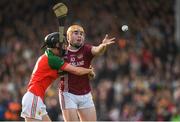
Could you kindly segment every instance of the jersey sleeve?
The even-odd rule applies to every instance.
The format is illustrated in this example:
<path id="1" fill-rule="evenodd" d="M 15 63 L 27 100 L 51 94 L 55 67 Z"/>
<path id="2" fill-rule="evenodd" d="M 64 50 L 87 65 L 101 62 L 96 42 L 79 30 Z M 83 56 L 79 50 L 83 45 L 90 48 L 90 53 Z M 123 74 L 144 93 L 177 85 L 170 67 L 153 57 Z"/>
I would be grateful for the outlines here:
<path id="1" fill-rule="evenodd" d="M 46 50 L 45 52 L 48 58 L 48 63 L 51 68 L 55 70 L 58 70 L 63 68 L 64 66 L 65 68 L 66 62 L 65 64 L 64 60 L 57 56 L 53 54 L 50 50 Z"/>
<path id="2" fill-rule="evenodd" d="M 94 57 L 91 50 L 92 49 L 92 45 L 88 44 L 85 44 L 84 47 L 85 52 L 84 50 L 85 54 L 90 60 Z"/>
<path id="3" fill-rule="evenodd" d="M 65 61 L 60 58 L 61 57 L 55 56 L 49 56 L 48 59 L 49 66 L 53 69 L 59 70 L 57 69 L 60 69 L 65 63 L 63 62 Z"/>
<path id="4" fill-rule="evenodd" d="M 65 68 L 69 63 L 65 62 L 64 63 L 64 64 L 61 68 L 61 70 L 64 70 Z"/>

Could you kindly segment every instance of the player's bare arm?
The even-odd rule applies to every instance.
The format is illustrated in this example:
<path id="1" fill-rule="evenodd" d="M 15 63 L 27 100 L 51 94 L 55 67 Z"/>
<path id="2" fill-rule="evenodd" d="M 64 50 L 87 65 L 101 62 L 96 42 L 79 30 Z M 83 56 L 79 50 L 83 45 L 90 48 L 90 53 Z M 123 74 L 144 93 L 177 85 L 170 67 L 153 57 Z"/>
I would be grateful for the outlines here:
<path id="1" fill-rule="evenodd" d="M 81 67 L 76 67 L 72 65 L 68 64 L 67 65 L 63 70 L 71 73 L 77 75 L 84 75 L 88 74 L 92 76 L 93 76 L 96 74 L 92 71 L 94 70 L 90 68 L 90 69 L 85 68 Z"/>
<path id="2" fill-rule="evenodd" d="M 60 70 L 58 69 L 69 72 L 76 75 L 87 75 L 85 74 L 93 75 L 93 73 L 94 73 L 92 68 L 88 68 L 78 67 L 72 65 L 68 63 L 65 63 L 63 59 L 57 56 L 56 55 L 59 53 L 58 48 L 52 49 L 54 48 L 48 48 L 50 49 L 46 51 L 46 55 L 48 55 L 48 62 L 51 68 L 53 69 Z M 52 33 L 55 34 L 59 34 L 57 33 Z M 53 54 L 57 54 L 55 55 Z"/>
<path id="3" fill-rule="evenodd" d="M 95 56 L 103 54 L 106 50 L 107 46 L 111 45 L 111 44 L 115 43 L 114 39 L 115 41 L 115 37 L 111 38 L 108 38 L 108 34 L 106 34 L 106 35 L 102 42 L 99 46 L 93 46 L 91 51 L 94 56 L 95 54 Z"/>

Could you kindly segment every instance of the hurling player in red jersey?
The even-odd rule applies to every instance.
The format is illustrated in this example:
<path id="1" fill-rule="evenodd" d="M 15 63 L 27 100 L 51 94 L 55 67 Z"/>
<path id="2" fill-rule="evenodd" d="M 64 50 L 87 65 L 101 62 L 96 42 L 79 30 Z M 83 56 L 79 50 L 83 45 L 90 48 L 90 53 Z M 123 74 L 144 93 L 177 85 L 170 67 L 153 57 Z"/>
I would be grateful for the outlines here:
<path id="1" fill-rule="evenodd" d="M 61 50 L 62 52 L 63 43 L 59 42 L 59 32 L 55 32 L 50 34 L 45 37 L 45 42 L 43 47 L 46 47 L 45 53 L 41 56 L 39 58 L 37 61 L 31 76 L 28 86 L 27 91 L 23 97 L 22 100 L 22 108 L 21 117 L 25 118 L 25 121 L 36 121 L 40 120 L 45 121 L 51 121 L 47 113 L 45 104 L 44 103 L 44 96 L 47 88 L 51 85 L 53 81 L 59 77 L 59 76 L 58 72 L 62 70 L 76 75 L 80 75 L 93 74 L 93 73 L 92 69 L 80 67 L 76 67 L 71 65 L 68 63 L 64 62 L 62 58 L 60 58 Z"/>
<path id="2" fill-rule="evenodd" d="M 92 98 L 91 92 L 88 75 L 78 76 L 71 73 L 65 73 L 60 82 L 59 99 L 63 116 L 65 121 L 96 121 L 96 112 Z M 106 49 L 107 46 L 113 44 L 115 38 L 108 38 L 107 34 L 104 39 L 100 45 L 98 46 L 93 46 L 85 43 L 85 36 L 84 29 L 79 25 L 73 25 L 68 28 L 67 33 L 67 40 L 69 44 L 67 48 L 67 50 L 64 57 L 65 61 L 66 61 L 71 64 L 78 67 L 82 67 L 89 68 L 93 57 L 103 53 Z"/>

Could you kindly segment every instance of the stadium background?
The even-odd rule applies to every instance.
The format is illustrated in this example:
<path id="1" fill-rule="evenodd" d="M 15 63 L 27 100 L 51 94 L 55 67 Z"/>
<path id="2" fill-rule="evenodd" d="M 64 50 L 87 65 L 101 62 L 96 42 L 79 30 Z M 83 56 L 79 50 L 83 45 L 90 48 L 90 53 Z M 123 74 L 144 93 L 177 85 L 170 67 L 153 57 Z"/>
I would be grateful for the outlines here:
<path id="1" fill-rule="evenodd" d="M 113 121 L 118 120 L 164 120 L 168 121 L 173 120 L 180 120 L 180 51 L 177 43 L 180 41 L 175 39 L 176 24 L 175 19 L 177 15 L 175 10 L 176 0 L 96 0 L 96 2 L 93 0 L 63 0 L 69 6 L 69 12 L 66 24 L 66 28 L 73 23 L 78 23 L 83 25 L 87 33 L 86 38 L 87 42 L 97 46 L 108 32 L 111 37 L 116 36 L 116 44 L 109 48 L 105 54 L 95 59 L 92 63 L 95 69 L 97 75 L 95 79 L 91 82 L 92 86 L 93 95 L 97 111 L 98 120 L 109 120 Z M 18 116 L 21 110 L 20 105 L 22 97 L 25 92 L 28 81 L 36 60 L 43 52 L 39 49 L 46 34 L 54 31 L 58 31 L 58 24 L 52 9 L 54 1 L 49 0 L 1 0 L 0 3 L 0 87 L 0 120 L 23 120 Z M 57 80 L 48 90 L 46 100 L 47 109 L 52 120 L 62 120 L 57 93 Z M 123 23 L 129 25 L 129 31 L 125 33 L 120 30 Z"/>

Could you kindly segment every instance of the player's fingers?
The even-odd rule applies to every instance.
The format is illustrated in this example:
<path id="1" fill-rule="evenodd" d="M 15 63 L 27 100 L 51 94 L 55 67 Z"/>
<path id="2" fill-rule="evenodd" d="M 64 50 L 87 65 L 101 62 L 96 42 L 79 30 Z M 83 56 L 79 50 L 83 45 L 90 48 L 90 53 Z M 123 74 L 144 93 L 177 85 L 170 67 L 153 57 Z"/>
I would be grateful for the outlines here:
<path id="1" fill-rule="evenodd" d="M 107 38 L 106 43 L 113 42 L 111 41 L 115 40 L 115 36 L 114 38 L 108 39 Z"/>
<path id="2" fill-rule="evenodd" d="M 115 43 L 115 41 L 110 41 L 112 42 L 108 42 L 107 45 L 109 45 Z"/>
<path id="3" fill-rule="evenodd" d="M 110 39 L 108 40 L 110 41 L 115 40 L 115 37 L 114 37 Z"/>
<path id="4" fill-rule="evenodd" d="M 107 39 L 108 38 L 108 34 L 106 34 L 104 39 Z"/>
<path id="5" fill-rule="evenodd" d="M 108 42 L 104 44 L 104 46 L 108 46 L 115 43 L 115 41 L 110 41 L 112 42 Z"/>

